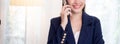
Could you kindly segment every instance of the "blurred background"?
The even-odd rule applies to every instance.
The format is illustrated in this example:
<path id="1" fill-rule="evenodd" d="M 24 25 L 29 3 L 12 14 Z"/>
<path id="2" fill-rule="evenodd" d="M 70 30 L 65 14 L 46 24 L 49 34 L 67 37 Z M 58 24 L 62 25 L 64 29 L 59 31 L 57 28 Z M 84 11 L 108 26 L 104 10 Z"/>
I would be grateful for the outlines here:
<path id="1" fill-rule="evenodd" d="M 62 5 L 62 0 L 0 0 L 0 18 L 1 22 L 0 29 L 0 44 L 47 44 L 47 40 L 50 24 L 50 19 L 54 17 L 60 16 L 60 13 Z M 105 39 L 105 44 L 120 44 L 120 14 L 120 0 L 86 0 L 86 6 L 85 11 L 90 15 L 98 17 L 100 19 L 102 28 L 103 35 L 104 41 Z"/>

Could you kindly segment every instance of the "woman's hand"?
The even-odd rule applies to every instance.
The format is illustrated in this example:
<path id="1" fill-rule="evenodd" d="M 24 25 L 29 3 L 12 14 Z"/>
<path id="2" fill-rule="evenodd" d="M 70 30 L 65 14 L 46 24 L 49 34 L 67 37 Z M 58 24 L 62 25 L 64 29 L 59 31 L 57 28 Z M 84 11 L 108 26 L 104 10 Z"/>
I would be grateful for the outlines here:
<path id="1" fill-rule="evenodd" d="M 65 29 L 65 28 L 68 22 L 68 20 L 67 16 L 71 14 L 70 10 L 71 11 L 70 5 L 65 5 L 62 7 L 61 14 L 61 25 L 64 31 Z"/>

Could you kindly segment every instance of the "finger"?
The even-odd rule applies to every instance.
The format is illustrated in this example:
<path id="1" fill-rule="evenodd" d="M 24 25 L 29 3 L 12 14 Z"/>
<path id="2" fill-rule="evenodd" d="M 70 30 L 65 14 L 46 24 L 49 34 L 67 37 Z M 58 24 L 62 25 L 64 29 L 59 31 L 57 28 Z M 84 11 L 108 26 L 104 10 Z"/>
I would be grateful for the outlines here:
<path id="1" fill-rule="evenodd" d="M 63 11 L 67 12 L 71 12 L 71 8 L 67 8 Z"/>
<path id="2" fill-rule="evenodd" d="M 66 12 L 65 15 L 66 16 L 70 15 L 72 13 L 70 12 Z"/>
<path id="3" fill-rule="evenodd" d="M 61 11 L 61 15 L 63 15 L 68 12 L 71 12 L 71 8 L 66 8 L 66 9 Z"/>
<path id="4" fill-rule="evenodd" d="M 70 5 L 66 5 L 62 7 L 63 12 L 66 8 L 71 8 L 71 6 Z"/>
<path id="5" fill-rule="evenodd" d="M 72 13 L 70 11 L 69 15 L 72 16 Z"/>

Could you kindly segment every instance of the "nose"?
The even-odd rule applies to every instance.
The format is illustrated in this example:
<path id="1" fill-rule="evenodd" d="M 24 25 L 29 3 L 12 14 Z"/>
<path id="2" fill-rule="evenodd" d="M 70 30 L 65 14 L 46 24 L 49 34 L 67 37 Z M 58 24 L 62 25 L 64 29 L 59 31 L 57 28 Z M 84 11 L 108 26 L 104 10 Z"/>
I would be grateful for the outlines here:
<path id="1" fill-rule="evenodd" d="M 80 3 L 80 0 L 75 0 L 73 1 L 77 4 Z"/>

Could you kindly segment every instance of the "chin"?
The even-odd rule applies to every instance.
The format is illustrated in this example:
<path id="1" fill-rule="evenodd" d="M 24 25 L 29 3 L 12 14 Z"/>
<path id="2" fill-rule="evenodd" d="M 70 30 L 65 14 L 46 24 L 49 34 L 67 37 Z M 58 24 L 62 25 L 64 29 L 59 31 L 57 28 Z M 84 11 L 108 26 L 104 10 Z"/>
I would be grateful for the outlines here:
<path id="1" fill-rule="evenodd" d="M 73 11 L 72 9 L 73 13 L 78 13 L 82 12 L 82 9 L 73 9 Z"/>

